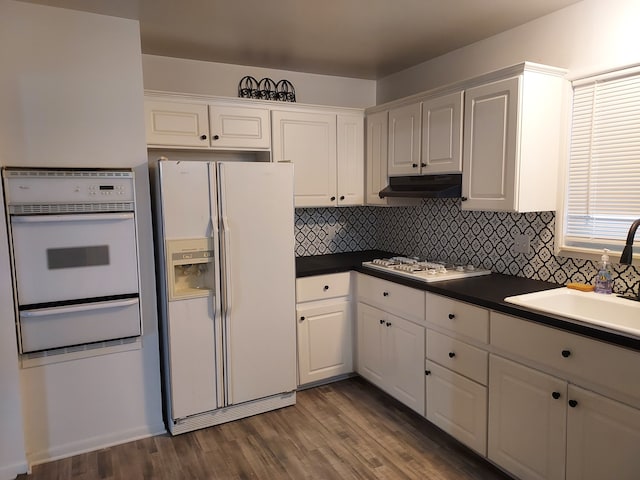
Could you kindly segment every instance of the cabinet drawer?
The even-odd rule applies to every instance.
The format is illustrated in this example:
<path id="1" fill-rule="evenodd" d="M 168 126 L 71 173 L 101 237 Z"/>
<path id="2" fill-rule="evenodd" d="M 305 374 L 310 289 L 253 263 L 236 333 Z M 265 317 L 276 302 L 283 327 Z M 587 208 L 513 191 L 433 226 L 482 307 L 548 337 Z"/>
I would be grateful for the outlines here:
<path id="1" fill-rule="evenodd" d="M 426 292 L 426 318 L 428 322 L 448 330 L 455 336 L 460 335 L 469 337 L 484 343 L 488 343 L 489 339 L 489 310 L 449 298 Z"/>
<path id="2" fill-rule="evenodd" d="M 346 296 L 350 294 L 350 271 L 340 273 L 299 278 L 296 281 L 296 303 Z"/>
<path id="3" fill-rule="evenodd" d="M 425 308 L 424 304 L 425 292 L 388 281 L 366 275 L 360 274 L 358 277 L 358 283 L 357 288 L 359 301 L 376 306 L 395 315 L 422 323 L 424 323 Z"/>
<path id="4" fill-rule="evenodd" d="M 427 337 L 426 342 L 427 348 L 426 357 L 451 370 L 467 377 L 483 385 L 487 385 L 488 369 L 488 353 L 482 350 L 460 341 L 439 333 L 432 330 L 427 330 Z"/>
<path id="5" fill-rule="evenodd" d="M 491 312 L 491 344 L 502 350 L 563 372 L 566 379 L 572 381 L 585 380 L 640 400 L 640 383 L 637 376 L 640 371 L 640 353 L 596 340 L 495 312 Z"/>

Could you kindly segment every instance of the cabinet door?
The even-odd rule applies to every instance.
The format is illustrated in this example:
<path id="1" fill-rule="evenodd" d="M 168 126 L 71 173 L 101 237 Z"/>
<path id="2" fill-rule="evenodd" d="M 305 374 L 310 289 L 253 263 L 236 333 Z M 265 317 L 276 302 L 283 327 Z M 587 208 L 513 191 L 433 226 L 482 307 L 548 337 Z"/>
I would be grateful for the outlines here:
<path id="1" fill-rule="evenodd" d="M 384 347 L 383 345 L 386 338 L 386 324 L 387 314 L 382 311 L 364 304 L 358 302 L 357 344 L 358 348 L 357 355 L 357 372 L 362 376 L 379 387 L 384 389 L 384 382 L 387 375 L 387 366 L 383 357 Z"/>
<path id="2" fill-rule="evenodd" d="M 336 192 L 337 188 L 336 155 L 336 115 L 331 114 L 281 111 L 272 111 L 272 148 L 273 160 L 277 162 L 290 162 L 294 164 L 295 170 L 294 186 L 296 207 L 314 207 L 333 206 L 337 204 Z"/>
<path id="3" fill-rule="evenodd" d="M 388 175 L 418 175 L 420 172 L 420 140 L 421 118 L 421 103 L 417 103 L 392 109 L 389 112 L 389 129 L 388 140 L 389 144 L 388 163 Z"/>
<path id="4" fill-rule="evenodd" d="M 352 372 L 353 367 L 351 318 L 349 314 L 350 301 L 341 301 L 329 305 L 301 307 L 297 309 L 297 323 L 299 374 L 299 384 L 304 384 Z"/>
<path id="5" fill-rule="evenodd" d="M 422 105 L 422 145 L 421 152 L 422 174 L 458 173 L 462 172 L 462 125 L 463 91 L 424 101 Z"/>
<path id="6" fill-rule="evenodd" d="M 518 114 L 518 100 L 520 76 L 508 79 L 469 89 L 465 92 L 463 171 L 462 196 L 467 199 L 461 203 L 464 210 L 517 211 L 515 192 Z"/>
<path id="7" fill-rule="evenodd" d="M 565 469 L 566 414 L 567 387 L 565 382 L 557 378 L 490 354 L 488 445 L 488 458 L 522 480 L 547 480 L 564 479 Z"/>
<path id="8" fill-rule="evenodd" d="M 425 328 L 393 315 L 387 314 L 387 319 L 385 325 L 387 331 L 385 359 L 389 366 L 389 374 L 386 391 L 399 400 L 423 416 L 425 412 L 425 391 L 424 386 L 425 382 L 423 366 L 425 355 Z"/>
<path id="9" fill-rule="evenodd" d="M 486 455 L 487 409 L 487 388 L 461 376 L 428 360 L 426 360 L 426 418 L 443 430 L 458 440 L 484 456 Z"/>
<path id="10" fill-rule="evenodd" d="M 214 105 L 209 105 L 211 141 L 211 147 L 217 148 L 269 149 L 271 132 L 269 110 L 256 108 Z"/>
<path id="11" fill-rule="evenodd" d="M 144 104 L 145 114 L 146 140 L 148 145 L 192 147 L 209 148 L 209 136 L 208 113 L 206 104 L 176 102 L 145 99 Z"/>
<path id="12" fill-rule="evenodd" d="M 337 189 L 338 205 L 344 206 L 355 205 L 362 205 L 364 201 L 364 120 L 363 115 L 350 115 L 338 114 L 337 119 Z"/>
<path id="13" fill-rule="evenodd" d="M 366 135 L 366 183 L 365 187 L 366 195 L 366 203 L 372 205 L 387 205 L 387 200 L 379 197 L 379 192 L 388 185 L 388 137 L 389 133 L 388 122 L 388 111 L 367 115 L 366 121 L 367 128 Z"/>
<path id="14" fill-rule="evenodd" d="M 567 480 L 598 480 L 606 478 L 621 480 L 635 480 L 640 478 L 640 411 L 592 392 L 570 385 L 568 399 L 576 403 L 569 403 L 568 414 L 567 462 L 566 475 Z"/>

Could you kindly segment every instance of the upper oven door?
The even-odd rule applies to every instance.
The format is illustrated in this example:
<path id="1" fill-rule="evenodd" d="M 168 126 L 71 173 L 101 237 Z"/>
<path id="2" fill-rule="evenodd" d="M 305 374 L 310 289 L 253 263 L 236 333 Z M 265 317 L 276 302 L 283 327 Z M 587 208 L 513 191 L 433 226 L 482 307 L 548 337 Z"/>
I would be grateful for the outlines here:
<path id="1" fill-rule="evenodd" d="M 137 258 L 134 216 L 132 212 L 114 213 L 11 216 L 12 242 L 18 301 L 19 307 L 48 302 L 66 301 L 134 293 L 138 293 Z"/>

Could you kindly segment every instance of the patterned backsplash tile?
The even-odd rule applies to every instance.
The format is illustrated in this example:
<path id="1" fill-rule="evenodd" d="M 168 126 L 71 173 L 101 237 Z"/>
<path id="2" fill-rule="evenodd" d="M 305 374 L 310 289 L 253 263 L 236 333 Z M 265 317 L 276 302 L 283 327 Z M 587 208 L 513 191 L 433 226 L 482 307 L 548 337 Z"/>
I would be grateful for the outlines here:
<path id="1" fill-rule="evenodd" d="M 404 255 L 471 263 L 501 273 L 565 284 L 569 282 L 593 283 L 598 267 L 593 261 L 554 256 L 555 212 L 514 213 L 466 211 L 460 210 L 460 199 L 426 199 L 420 205 L 412 207 L 371 207 L 296 209 L 296 256 L 329 254 L 369 249 L 378 249 L 397 252 Z M 639 268 L 614 264 L 614 289 L 616 293 L 637 292 L 640 275 Z M 530 237 L 531 253 L 526 255 L 513 252 L 513 237 L 519 233 Z"/>

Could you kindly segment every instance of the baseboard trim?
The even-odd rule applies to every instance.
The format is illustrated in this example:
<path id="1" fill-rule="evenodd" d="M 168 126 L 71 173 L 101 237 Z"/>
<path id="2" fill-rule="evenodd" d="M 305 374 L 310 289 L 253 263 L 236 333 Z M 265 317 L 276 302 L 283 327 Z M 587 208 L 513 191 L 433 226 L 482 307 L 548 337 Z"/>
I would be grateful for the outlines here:
<path id="1" fill-rule="evenodd" d="M 26 461 L 17 463 L 0 467 L 0 480 L 11 480 L 15 479 L 18 475 L 28 473 L 28 465 Z"/>
<path id="2" fill-rule="evenodd" d="M 166 429 L 164 424 L 160 423 L 112 433 L 105 435 L 91 437 L 80 441 L 59 445 L 47 450 L 32 452 L 27 452 L 27 459 L 29 468 L 39 464 L 45 463 L 76 455 L 109 447 L 149 437 L 166 433 Z"/>

